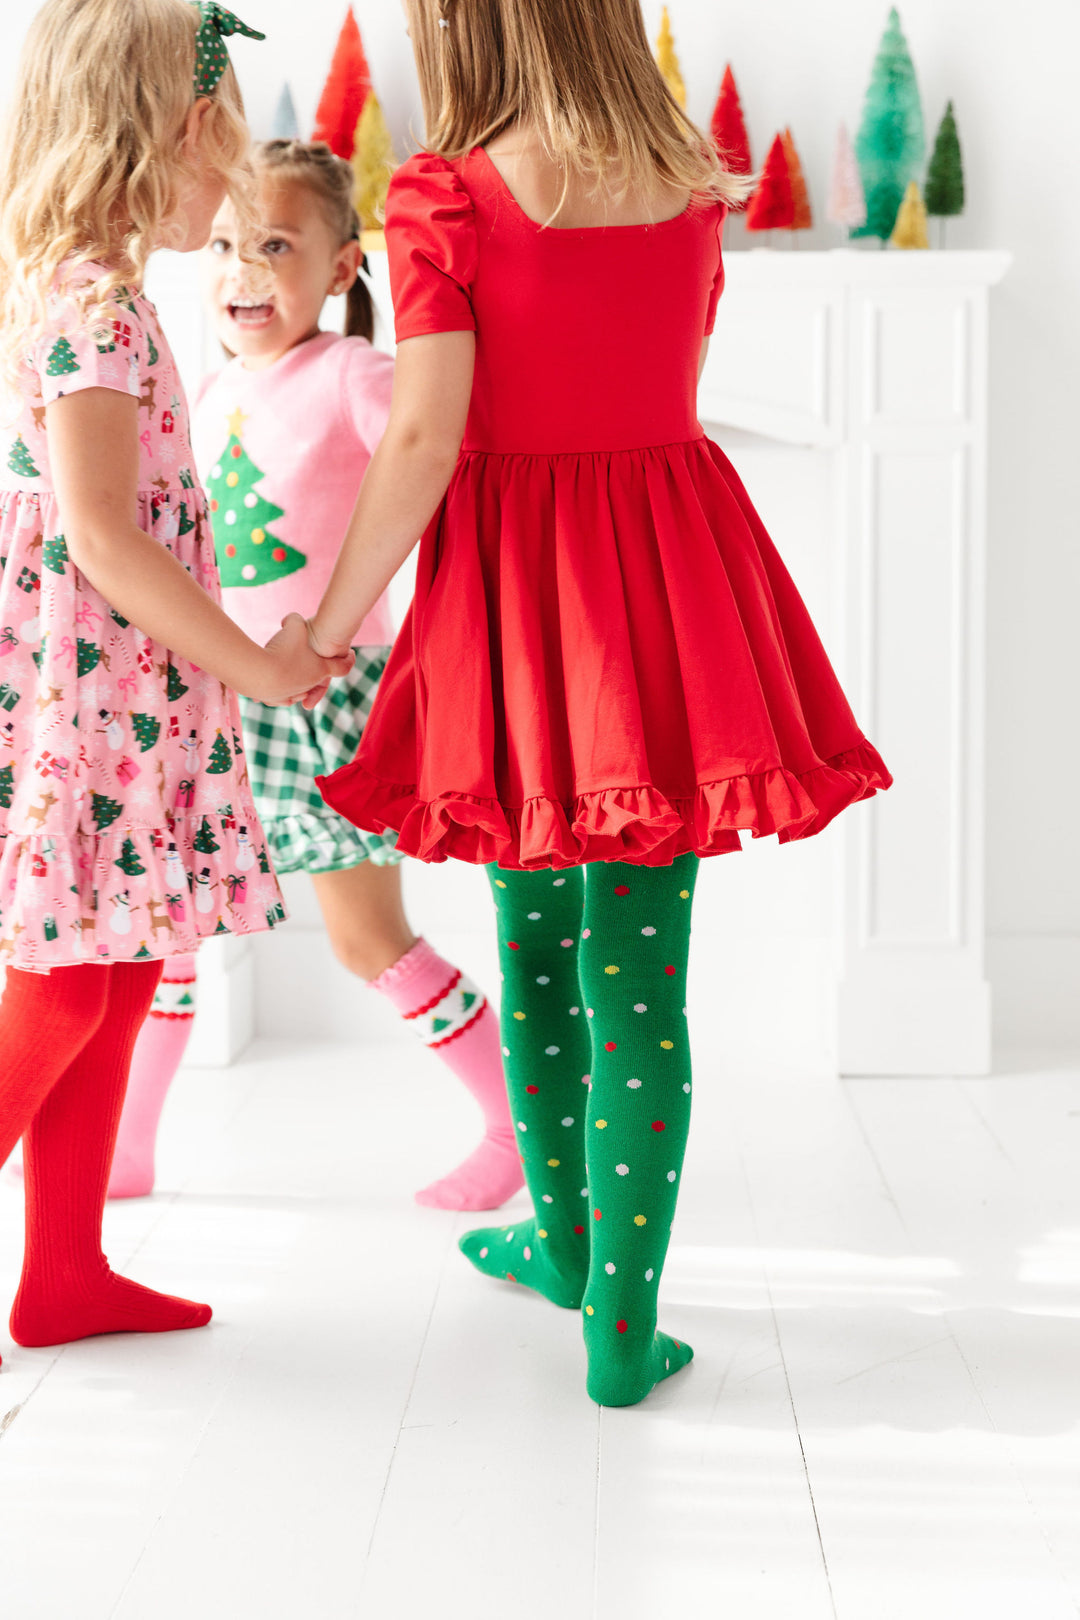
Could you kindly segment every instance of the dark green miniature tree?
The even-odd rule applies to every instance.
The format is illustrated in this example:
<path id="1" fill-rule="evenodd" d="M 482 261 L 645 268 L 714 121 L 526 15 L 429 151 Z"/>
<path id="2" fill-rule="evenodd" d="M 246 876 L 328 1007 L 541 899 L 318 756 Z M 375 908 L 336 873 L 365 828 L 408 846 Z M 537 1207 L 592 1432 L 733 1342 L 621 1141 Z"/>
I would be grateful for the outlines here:
<path id="1" fill-rule="evenodd" d="M 852 237 L 874 236 L 886 241 L 891 235 L 909 182 L 918 176 L 925 153 L 925 134 L 921 103 L 914 67 L 896 8 L 892 9 L 878 50 L 864 104 L 862 120 L 855 144 L 867 206 L 866 223 L 852 230 Z"/>
<path id="2" fill-rule="evenodd" d="M 120 857 L 114 862 L 127 876 L 136 876 L 145 874 L 146 868 L 141 862 L 132 839 L 129 837 L 124 840 Z"/>
<path id="3" fill-rule="evenodd" d="M 14 767 L 12 763 L 0 769 L 0 808 L 11 809 L 13 796 L 13 783 Z"/>
<path id="4" fill-rule="evenodd" d="M 961 150 L 952 102 L 950 99 L 938 129 L 928 169 L 925 190 L 925 201 L 928 214 L 943 219 L 962 215 L 965 205 L 965 185 Z"/>

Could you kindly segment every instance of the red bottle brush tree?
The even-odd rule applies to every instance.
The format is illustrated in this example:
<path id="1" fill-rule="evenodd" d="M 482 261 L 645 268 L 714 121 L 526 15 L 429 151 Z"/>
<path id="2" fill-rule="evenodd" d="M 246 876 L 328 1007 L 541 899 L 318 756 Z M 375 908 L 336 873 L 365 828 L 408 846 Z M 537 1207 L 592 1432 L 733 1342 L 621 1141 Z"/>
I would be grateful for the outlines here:
<path id="1" fill-rule="evenodd" d="M 804 230 L 812 228 L 813 220 L 807 185 L 801 162 L 790 129 L 787 127 L 780 138 L 787 164 L 792 195 L 792 210 L 793 214 L 791 230 Z"/>
<path id="2" fill-rule="evenodd" d="M 795 211 L 792 185 L 782 135 L 776 135 L 767 155 L 759 184 L 746 209 L 746 227 L 751 231 L 794 228 Z"/>
<path id="3" fill-rule="evenodd" d="M 328 77 L 319 102 L 312 140 L 326 142 L 337 156 L 350 161 L 353 156 L 358 124 L 371 87 L 371 74 L 351 4 L 337 42 Z"/>
<path id="4" fill-rule="evenodd" d="M 729 63 L 725 69 L 717 103 L 712 117 L 711 130 L 718 153 L 728 170 L 734 174 L 750 175 L 753 167 L 749 139 L 741 103 L 732 69 Z"/>

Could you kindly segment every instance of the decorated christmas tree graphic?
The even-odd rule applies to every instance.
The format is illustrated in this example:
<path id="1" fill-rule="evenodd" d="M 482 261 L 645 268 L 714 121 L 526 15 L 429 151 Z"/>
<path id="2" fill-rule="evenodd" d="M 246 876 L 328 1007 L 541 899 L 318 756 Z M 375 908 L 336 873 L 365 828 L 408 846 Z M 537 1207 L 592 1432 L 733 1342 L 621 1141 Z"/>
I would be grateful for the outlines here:
<path id="1" fill-rule="evenodd" d="M 176 667 L 170 661 L 167 665 L 166 682 L 166 695 L 169 702 L 176 702 L 189 690 L 188 686 L 183 682 Z"/>
<path id="2" fill-rule="evenodd" d="M 0 808 L 11 809 L 13 794 L 13 781 L 14 767 L 12 763 L 0 769 Z"/>
<path id="3" fill-rule="evenodd" d="M 211 472 L 207 485 L 222 585 L 228 588 L 264 585 L 284 578 L 307 565 L 307 556 L 279 541 L 269 526 L 285 514 L 283 509 L 268 501 L 254 489 L 266 474 L 249 457 L 242 443 L 244 416 L 238 408 L 229 418 L 230 437 L 222 456 Z"/>
<path id="4" fill-rule="evenodd" d="M 220 846 L 214 837 L 212 828 L 209 819 L 204 816 L 199 829 L 193 841 L 193 847 L 200 854 L 211 854 L 217 852 Z"/>
<path id="5" fill-rule="evenodd" d="M 42 554 L 43 566 L 53 572 L 61 575 L 65 574 L 65 565 L 68 559 L 68 555 L 65 538 L 62 534 L 52 538 L 44 543 Z"/>
<path id="6" fill-rule="evenodd" d="M 232 765 L 232 758 L 228 743 L 219 728 L 212 748 L 207 766 L 207 774 L 223 774 L 229 771 Z"/>
<path id="7" fill-rule="evenodd" d="M 99 832 L 111 825 L 121 813 L 122 805 L 117 801 L 105 795 L 92 791 L 92 812 L 95 824 Z"/>
<path id="8" fill-rule="evenodd" d="M 141 752 L 145 753 L 155 745 L 160 733 L 160 723 L 158 719 L 148 714 L 131 712 L 131 716 L 133 732 Z"/>
<path id="9" fill-rule="evenodd" d="M 25 478 L 34 478 L 39 477 L 40 473 L 29 453 L 20 433 L 16 438 L 11 450 L 8 461 L 8 468 L 18 476 Z"/>
<path id="10" fill-rule="evenodd" d="M 46 374 L 52 378 L 76 373 L 80 368 L 74 349 L 66 337 L 61 336 L 50 351 L 46 366 Z"/>
<path id="11" fill-rule="evenodd" d="M 126 875 L 131 876 L 143 875 L 146 869 L 140 860 L 132 839 L 129 837 L 124 840 L 120 856 L 115 863 Z"/>

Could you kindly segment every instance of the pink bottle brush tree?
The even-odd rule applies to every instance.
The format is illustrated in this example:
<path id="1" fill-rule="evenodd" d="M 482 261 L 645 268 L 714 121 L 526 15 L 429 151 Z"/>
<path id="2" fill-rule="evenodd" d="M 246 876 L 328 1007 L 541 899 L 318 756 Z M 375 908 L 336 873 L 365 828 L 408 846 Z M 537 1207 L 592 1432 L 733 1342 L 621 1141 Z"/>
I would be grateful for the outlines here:
<path id="1" fill-rule="evenodd" d="M 844 228 L 849 233 L 865 225 L 867 216 L 866 202 L 858 163 L 846 125 L 842 122 L 839 126 L 827 204 L 826 215 L 829 221 Z"/>

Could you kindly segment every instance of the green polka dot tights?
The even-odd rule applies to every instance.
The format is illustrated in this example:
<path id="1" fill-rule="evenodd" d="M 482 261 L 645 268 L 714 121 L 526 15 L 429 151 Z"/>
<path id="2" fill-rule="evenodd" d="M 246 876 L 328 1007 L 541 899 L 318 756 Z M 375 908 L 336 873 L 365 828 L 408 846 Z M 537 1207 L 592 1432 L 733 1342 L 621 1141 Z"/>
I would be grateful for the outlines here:
<path id="1" fill-rule="evenodd" d="M 533 1288 L 561 1306 L 583 1309 L 589 1395 L 601 1405 L 631 1405 L 692 1358 L 690 1348 L 656 1331 L 656 1300 L 677 1199 L 690 1115 L 691 1076 L 685 1005 L 691 912 L 698 862 L 690 854 L 660 869 L 605 862 L 561 872 L 520 873 L 488 868 L 497 909 L 499 950 L 503 973 L 502 1036 L 510 1102 L 536 1218 L 508 1226 L 469 1232 L 460 1248 L 480 1271 Z"/>

